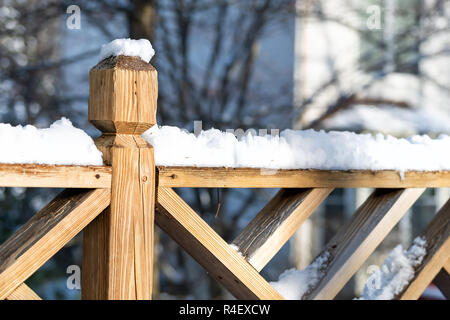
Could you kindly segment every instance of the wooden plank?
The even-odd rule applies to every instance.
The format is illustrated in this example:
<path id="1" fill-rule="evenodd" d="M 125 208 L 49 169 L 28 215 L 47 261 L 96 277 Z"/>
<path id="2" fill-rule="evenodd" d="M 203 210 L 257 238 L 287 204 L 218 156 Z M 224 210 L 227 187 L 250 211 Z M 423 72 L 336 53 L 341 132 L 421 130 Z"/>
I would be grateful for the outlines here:
<path id="1" fill-rule="evenodd" d="M 254 168 L 214 168 L 192 167 L 168 167 L 158 166 L 159 178 L 159 186 L 176 188 L 181 187 L 226 188 L 395 188 L 450 187 L 450 171 L 434 172 L 420 172 L 414 171 L 406 172 L 403 181 L 397 171 L 369 171 L 363 170 L 341 171 L 317 170 L 281 170 L 271 171 Z"/>
<path id="2" fill-rule="evenodd" d="M 153 149 L 144 141 L 140 141 L 145 147 L 138 145 L 132 135 L 122 135 L 118 134 L 109 138 L 114 139 L 113 146 L 110 150 L 113 170 L 110 207 L 90 225 L 84 231 L 83 258 L 82 299 L 151 299 L 153 273 L 152 269 L 153 243 L 154 193 L 155 169 L 152 165 L 153 157 Z"/>
<path id="3" fill-rule="evenodd" d="M 231 292 L 237 299 L 282 299 L 278 292 L 269 285 L 254 268 L 229 245 L 181 199 L 171 188 L 158 188 L 157 193 L 157 211 L 155 215 L 155 221 L 160 228 L 167 233 L 195 259 L 207 270 L 209 274 Z"/>
<path id="4" fill-rule="evenodd" d="M 0 164 L 0 187 L 31 187 L 54 188 L 111 188 L 111 168 L 106 166 L 82 166 L 60 165 L 15 164 Z"/>
<path id="5" fill-rule="evenodd" d="M 445 297 L 448 300 L 450 300 L 450 276 L 448 272 L 447 272 L 445 268 L 442 268 L 438 273 L 433 280 L 433 282 Z"/>
<path id="6" fill-rule="evenodd" d="M 352 276 L 361 266 L 395 225 L 423 192 L 426 189 L 420 188 L 413 189 L 377 189 L 372 194 L 361 206 L 345 225 L 338 232 L 329 243 L 321 255 L 328 254 L 328 260 L 320 271 L 321 278 L 316 286 L 310 290 L 304 295 L 303 299 L 313 299 L 322 300 L 333 299 Z"/>
<path id="7" fill-rule="evenodd" d="M 136 57 L 119 56 L 106 59 L 90 70 L 89 120 L 104 133 L 96 142 L 97 147 L 102 151 L 104 162 L 112 166 L 111 206 L 87 228 L 84 234 L 83 258 L 82 299 L 151 299 L 153 275 L 153 233 L 156 172 L 153 155 L 153 148 L 141 137 L 142 133 L 156 123 L 157 81 L 157 72 L 152 66 Z"/>
<path id="8" fill-rule="evenodd" d="M 432 281 L 446 263 L 450 257 L 450 199 L 439 211 L 427 227 L 425 231 L 422 235 L 426 241 L 426 254 L 420 265 L 416 267 L 414 277 L 409 283 L 402 293 L 401 293 L 395 298 L 403 300 L 414 300 L 419 298 L 426 288 Z"/>
<path id="9" fill-rule="evenodd" d="M 141 138 L 135 138 L 137 145 L 141 144 L 139 150 L 139 189 L 138 196 L 140 196 L 141 210 L 135 210 L 134 224 L 135 262 L 136 288 L 136 299 L 152 299 L 154 267 L 153 261 L 154 239 L 154 213 L 156 192 L 155 181 L 156 169 L 154 163 L 154 153 L 152 148 L 148 145 L 146 141 Z"/>
<path id="10" fill-rule="evenodd" d="M 34 216 L 0 247 L 0 299 L 5 299 L 31 275 L 77 234 L 104 209 L 110 204 L 110 189 L 102 189 L 87 190 L 83 189 L 66 189 Z"/>
<path id="11" fill-rule="evenodd" d="M 7 300 L 42 300 L 35 292 L 24 283 L 20 285 L 14 290 L 12 292 L 6 299 Z"/>
<path id="12" fill-rule="evenodd" d="M 259 271 L 268 263 L 303 223 L 326 198 L 331 192 L 333 188 L 315 188 L 313 189 L 281 189 L 277 194 L 246 227 L 237 237 L 232 243 L 240 249 L 238 250 L 254 268 Z"/>

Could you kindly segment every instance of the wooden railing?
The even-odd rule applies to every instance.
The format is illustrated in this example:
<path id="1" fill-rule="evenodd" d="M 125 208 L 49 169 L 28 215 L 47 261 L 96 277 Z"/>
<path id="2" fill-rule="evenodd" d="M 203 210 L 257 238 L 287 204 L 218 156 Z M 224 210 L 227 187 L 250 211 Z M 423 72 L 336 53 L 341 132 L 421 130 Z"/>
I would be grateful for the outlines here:
<path id="1" fill-rule="evenodd" d="M 375 171 L 277 170 L 270 174 L 262 174 L 260 169 L 238 168 L 155 167 L 152 147 L 139 135 L 156 123 L 157 78 L 155 69 L 137 58 L 119 57 L 106 59 L 90 71 L 89 120 L 103 132 L 102 136 L 95 141 L 97 146 L 103 153 L 106 166 L 0 165 L 0 187 L 48 187 L 67 188 L 31 219 L 0 247 L 0 299 L 40 299 L 24 282 L 72 238 L 83 229 L 82 299 L 151 299 L 153 268 L 153 229 L 155 223 L 178 243 L 207 270 L 207 272 L 239 299 L 283 299 L 280 295 L 259 273 L 302 224 L 335 188 L 377 188 L 322 251 L 328 253 L 328 259 L 317 285 L 306 292 L 302 299 L 333 299 L 419 197 L 426 188 L 450 187 L 450 172 L 406 172 L 402 180 L 396 171 Z M 276 195 L 235 239 L 232 244 L 239 249 L 240 254 L 226 242 L 171 189 L 180 187 L 229 188 L 282 188 Z M 427 253 L 421 264 L 416 267 L 414 277 L 396 299 L 417 299 L 433 279 L 447 296 L 450 267 L 450 200 L 440 210 L 423 233 L 427 243 Z"/>

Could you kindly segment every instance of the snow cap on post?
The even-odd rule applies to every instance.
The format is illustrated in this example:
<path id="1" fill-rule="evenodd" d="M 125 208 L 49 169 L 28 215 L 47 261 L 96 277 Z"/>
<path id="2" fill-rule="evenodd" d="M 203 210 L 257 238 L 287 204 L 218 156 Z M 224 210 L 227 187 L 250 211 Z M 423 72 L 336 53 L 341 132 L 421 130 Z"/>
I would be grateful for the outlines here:
<path id="1" fill-rule="evenodd" d="M 109 57 L 114 56 L 129 56 L 138 57 L 147 63 L 149 63 L 153 56 L 154 56 L 155 52 L 149 40 L 145 39 L 136 40 L 128 39 L 117 39 L 102 46 L 100 53 L 99 62 Z"/>
<path id="2" fill-rule="evenodd" d="M 145 39 L 138 40 L 124 39 L 116 39 L 110 43 L 102 46 L 99 63 L 90 70 L 89 121 L 104 133 L 140 134 L 144 132 L 156 123 L 157 94 L 158 90 L 157 79 L 157 71 L 149 62 L 154 55 L 154 51 L 149 41 Z"/>

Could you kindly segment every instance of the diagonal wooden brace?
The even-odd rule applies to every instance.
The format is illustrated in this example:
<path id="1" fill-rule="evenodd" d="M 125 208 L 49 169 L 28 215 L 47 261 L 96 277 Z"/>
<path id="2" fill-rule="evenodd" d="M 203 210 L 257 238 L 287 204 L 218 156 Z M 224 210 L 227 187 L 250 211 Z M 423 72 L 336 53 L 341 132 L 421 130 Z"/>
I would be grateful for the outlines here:
<path id="1" fill-rule="evenodd" d="M 155 216 L 155 223 L 170 236 L 209 272 L 211 276 L 219 282 L 233 294 L 237 299 L 282 299 L 278 292 L 265 280 L 261 276 L 257 271 L 227 243 L 203 220 L 170 188 L 158 188 L 157 193 L 157 210 Z"/>
<path id="2" fill-rule="evenodd" d="M 420 188 L 412 189 L 376 189 L 372 194 L 361 206 L 351 218 L 328 244 L 322 254 L 327 253 L 329 256 L 327 263 L 321 271 L 321 278 L 316 286 L 308 290 L 303 299 L 333 299 L 353 275 L 361 266 L 407 211 L 424 191 L 426 189 Z"/>
<path id="3" fill-rule="evenodd" d="M 327 197 L 333 189 L 331 188 L 315 188 L 311 189 L 281 189 L 276 195 L 258 214 L 237 237 L 233 242 L 242 254 L 256 270 L 260 271 L 275 255 L 303 223 Z"/>
<path id="4" fill-rule="evenodd" d="M 66 189 L 34 216 L 0 247 L 0 299 L 5 299 L 30 276 L 76 235 L 110 204 L 110 189 L 102 189 L 87 190 L 83 189 Z"/>
<path id="5" fill-rule="evenodd" d="M 6 299 L 7 300 L 42 300 L 35 292 L 24 283 L 23 283 L 17 287 Z"/>

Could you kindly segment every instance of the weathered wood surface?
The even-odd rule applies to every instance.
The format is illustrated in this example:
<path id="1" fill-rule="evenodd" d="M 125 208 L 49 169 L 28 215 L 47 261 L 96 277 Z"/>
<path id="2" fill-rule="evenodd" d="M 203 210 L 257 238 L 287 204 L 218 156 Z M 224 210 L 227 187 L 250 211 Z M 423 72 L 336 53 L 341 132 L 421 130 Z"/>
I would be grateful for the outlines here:
<path id="1" fill-rule="evenodd" d="M 111 168 L 107 166 L 83 166 L 61 165 L 48 165 L 26 164 L 0 164 L 0 187 L 28 187 L 63 188 L 111 188 Z"/>
<path id="2" fill-rule="evenodd" d="M 24 283 L 20 285 L 14 290 L 12 292 L 6 299 L 7 300 L 42 300 L 35 292 Z"/>
<path id="3" fill-rule="evenodd" d="M 153 149 L 140 135 L 156 122 L 157 80 L 157 72 L 152 66 L 136 57 L 120 56 L 106 59 L 93 68 L 90 73 L 89 120 L 104 133 L 96 141 L 96 145 L 103 154 L 104 163 L 112 166 L 111 206 L 85 229 L 83 245 L 82 299 L 152 299 L 153 265 L 153 233 L 155 190 L 156 182 Z"/>
<path id="4" fill-rule="evenodd" d="M 225 188 L 397 188 L 450 187 L 450 171 L 432 172 L 420 172 L 414 171 L 406 172 L 403 181 L 397 171 L 368 171 L 364 170 L 342 171 L 316 170 L 264 170 L 252 168 L 214 168 L 192 167 L 170 167 L 158 166 L 158 182 L 161 187 L 182 187 Z"/>
<path id="5" fill-rule="evenodd" d="M 170 236 L 207 270 L 209 274 L 231 292 L 237 299 L 283 299 L 276 290 L 272 288 L 250 264 L 233 249 L 176 194 L 172 189 L 159 187 L 157 191 L 157 211 L 155 217 L 155 221 L 160 228 Z"/>
<path id="6" fill-rule="evenodd" d="M 154 204 L 154 181 L 153 151 L 142 138 L 131 135 L 122 135 L 118 134 L 101 138 L 96 142 L 101 150 L 105 150 L 105 145 L 100 145 L 99 142 L 106 142 L 108 150 L 103 153 L 110 156 L 106 161 L 110 161 L 113 169 L 110 207 L 86 228 L 84 233 L 83 250 L 83 272 L 82 299 L 151 299 L 152 283 L 153 228 Z"/>
<path id="7" fill-rule="evenodd" d="M 122 56 L 107 58 L 91 69 L 89 76 L 90 76 L 89 108 L 88 115 L 89 121 L 104 133 L 139 134 L 144 132 L 156 123 L 156 116 L 158 91 L 157 72 L 153 66 L 143 61 L 138 57 Z"/>
<path id="8" fill-rule="evenodd" d="M 83 189 L 66 189 L 24 225 L 0 247 L 0 299 L 5 299 L 31 275 L 76 235 L 103 210 L 110 204 L 110 189 L 102 189 L 87 190 Z"/>
<path id="9" fill-rule="evenodd" d="M 425 231 L 422 235 L 426 241 L 426 254 L 423 260 L 417 268 L 416 266 L 414 278 L 409 283 L 402 293 L 401 293 L 395 298 L 403 300 L 414 300 L 419 298 L 422 293 L 444 266 L 450 257 L 450 199 L 439 211 L 427 227 Z"/>
<path id="10" fill-rule="evenodd" d="M 321 271 L 321 277 L 317 285 L 311 289 L 304 295 L 303 299 L 314 299 L 318 300 L 325 299 L 333 299 L 353 275 L 357 271 L 370 255 L 422 193 L 426 189 L 420 188 L 413 189 L 377 189 L 372 194 L 358 209 L 349 220 L 328 244 L 322 254 L 328 254 L 328 260 L 323 267 Z"/>
<path id="11" fill-rule="evenodd" d="M 314 170 L 278 170 L 271 174 L 266 174 L 269 171 L 251 168 L 206 168 L 184 167 L 166 167 L 158 166 L 158 180 L 160 186 L 167 187 L 248 188 L 355 188 L 363 187 L 384 188 L 438 187 L 450 187 L 450 175 L 449 171 L 441 172 L 405 172 L 405 179 L 401 180 L 399 174 L 394 171 L 336 171 Z M 64 188 L 109 188 L 111 184 L 111 167 L 107 166 L 38 165 L 34 164 L 0 164 L 0 187 L 41 187 Z"/>
<path id="12" fill-rule="evenodd" d="M 303 223 L 326 198 L 331 192 L 333 188 L 316 188 L 312 189 L 281 189 L 276 195 L 244 229 L 233 242 L 239 249 L 239 251 L 254 268 L 259 271 L 268 263 Z"/>

